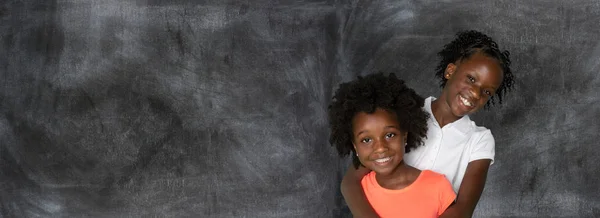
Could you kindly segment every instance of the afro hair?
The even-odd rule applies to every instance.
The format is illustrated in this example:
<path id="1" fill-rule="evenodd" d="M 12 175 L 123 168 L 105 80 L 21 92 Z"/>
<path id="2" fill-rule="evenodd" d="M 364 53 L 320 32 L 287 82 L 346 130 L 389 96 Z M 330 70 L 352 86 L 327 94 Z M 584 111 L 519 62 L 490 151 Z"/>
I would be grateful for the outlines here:
<path id="1" fill-rule="evenodd" d="M 358 112 L 374 113 L 376 109 L 383 109 L 396 114 L 401 129 L 407 133 L 407 144 L 405 148 L 406 153 L 422 144 L 427 132 L 427 121 L 430 115 L 423 110 L 424 100 L 421 96 L 417 95 L 414 90 L 407 87 L 404 81 L 399 79 L 393 74 L 386 76 L 382 73 L 378 73 L 362 77 L 359 76 L 357 80 L 340 84 L 333 97 L 332 102 L 328 108 L 329 123 L 331 131 L 329 140 L 330 144 L 336 148 L 339 155 L 343 157 L 352 153 L 353 163 L 356 168 L 361 165 L 353 145 L 352 120 Z"/>

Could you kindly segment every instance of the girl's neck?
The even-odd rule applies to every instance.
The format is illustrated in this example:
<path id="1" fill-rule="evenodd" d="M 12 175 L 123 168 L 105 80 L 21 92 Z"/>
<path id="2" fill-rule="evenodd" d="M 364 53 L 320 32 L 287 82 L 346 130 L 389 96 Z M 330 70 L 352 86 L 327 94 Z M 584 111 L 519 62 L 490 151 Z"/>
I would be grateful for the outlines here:
<path id="1" fill-rule="evenodd" d="M 434 116 L 440 127 L 441 128 L 448 124 L 453 122 L 461 118 L 462 117 L 458 117 L 454 116 L 449 106 L 446 104 L 444 99 L 440 98 L 435 100 L 431 102 L 431 109 Z"/>
<path id="2" fill-rule="evenodd" d="M 403 189 L 411 184 L 415 181 L 421 171 L 409 165 L 404 164 L 402 161 L 399 166 L 391 173 L 387 175 L 376 174 L 375 176 L 376 180 L 380 186 L 386 189 L 395 190 Z"/>

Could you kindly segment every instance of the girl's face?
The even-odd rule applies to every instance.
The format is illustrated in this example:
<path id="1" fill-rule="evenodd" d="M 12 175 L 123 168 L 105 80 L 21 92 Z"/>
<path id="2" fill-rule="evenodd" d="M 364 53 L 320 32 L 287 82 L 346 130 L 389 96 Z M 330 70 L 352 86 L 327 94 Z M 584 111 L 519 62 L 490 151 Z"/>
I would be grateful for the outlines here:
<path id="1" fill-rule="evenodd" d="M 389 175 L 393 173 L 398 166 L 402 163 L 404 152 L 407 133 L 401 130 L 396 115 L 383 109 L 378 108 L 374 113 L 370 114 L 363 112 L 356 114 L 352 121 L 353 144 L 361 163 L 367 168 L 372 170 L 378 174 Z"/>
<path id="2" fill-rule="evenodd" d="M 440 97 L 441 102 L 445 102 L 449 106 L 450 110 L 455 117 L 459 118 L 465 115 L 474 113 L 484 106 L 492 95 L 493 96 L 503 80 L 503 73 L 498 61 L 481 53 L 475 53 L 470 57 L 448 65 L 444 77 L 448 79 Z"/>

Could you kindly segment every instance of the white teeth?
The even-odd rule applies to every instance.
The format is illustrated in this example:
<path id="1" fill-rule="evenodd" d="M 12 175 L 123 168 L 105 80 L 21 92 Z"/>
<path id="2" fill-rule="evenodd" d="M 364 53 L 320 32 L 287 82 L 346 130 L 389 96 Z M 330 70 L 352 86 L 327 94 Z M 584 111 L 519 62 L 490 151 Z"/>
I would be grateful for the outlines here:
<path id="1" fill-rule="evenodd" d="M 459 96 L 460 100 L 464 103 L 463 104 L 469 107 L 473 106 L 472 105 L 472 103 L 470 102 L 465 98 L 461 96 Z"/>
<path id="2" fill-rule="evenodd" d="M 381 163 L 387 162 L 387 161 L 391 160 L 391 157 L 386 157 L 388 158 L 383 158 L 375 160 L 376 162 Z"/>

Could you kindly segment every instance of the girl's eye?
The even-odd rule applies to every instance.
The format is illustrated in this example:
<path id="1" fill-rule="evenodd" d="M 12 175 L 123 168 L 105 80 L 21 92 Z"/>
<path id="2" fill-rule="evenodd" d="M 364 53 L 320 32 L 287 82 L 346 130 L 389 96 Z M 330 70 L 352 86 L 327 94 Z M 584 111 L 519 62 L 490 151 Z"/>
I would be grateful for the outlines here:
<path id="1" fill-rule="evenodd" d="M 492 96 L 492 93 L 491 92 L 486 90 L 487 91 L 484 91 L 486 95 L 491 96 Z"/>
<path id="2" fill-rule="evenodd" d="M 388 133 L 387 135 L 386 133 L 386 138 L 391 138 L 395 136 L 397 134 L 392 133 Z"/>
<path id="3" fill-rule="evenodd" d="M 469 76 L 467 76 L 470 82 L 473 83 L 475 82 L 475 79 L 473 77 Z"/>
<path id="4" fill-rule="evenodd" d="M 371 142 L 371 139 L 369 138 L 364 138 L 366 139 L 362 139 L 361 142 L 363 143 L 367 143 Z"/>

